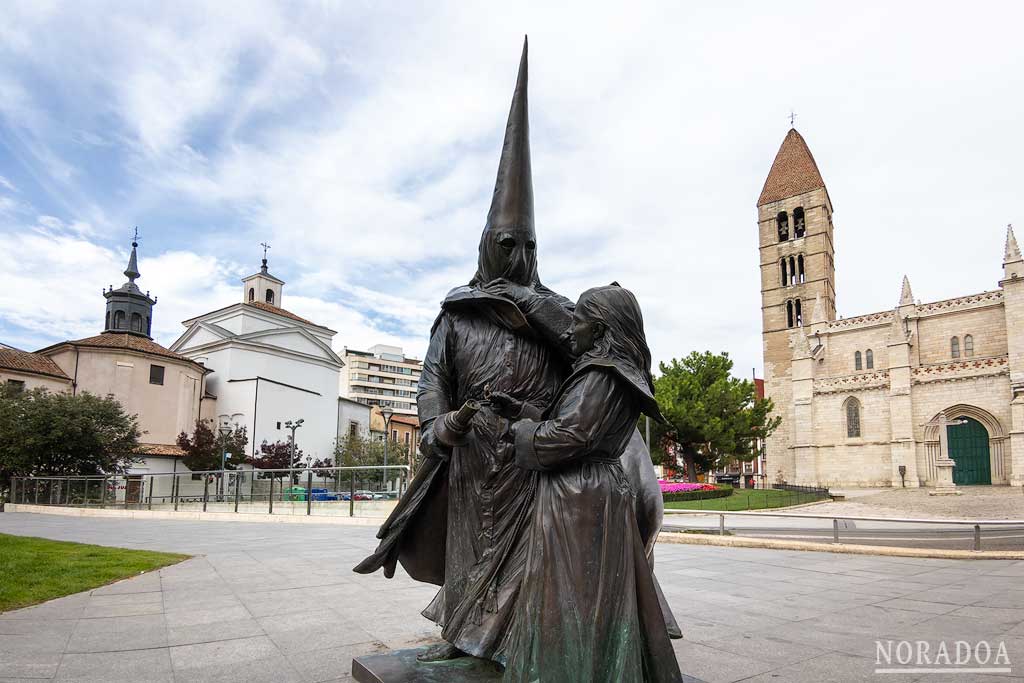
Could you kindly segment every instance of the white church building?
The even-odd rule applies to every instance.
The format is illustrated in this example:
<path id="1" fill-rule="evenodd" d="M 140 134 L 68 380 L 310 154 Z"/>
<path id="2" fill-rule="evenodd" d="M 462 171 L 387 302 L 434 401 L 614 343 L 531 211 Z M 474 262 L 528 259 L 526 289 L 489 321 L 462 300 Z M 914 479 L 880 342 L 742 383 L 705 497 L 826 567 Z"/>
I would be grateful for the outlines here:
<path id="1" fill-rule="evenodd" d="M 216 397 L 218 423 L 247 427 L 249 437 L 249 454 L 257 453 L 262 442 L 287 441 L 291 432 L 284 423 L 301 419 L 303 423 L 296 433 L 296 446 L 313 459 L 332 457 L 338 431 L 339 407 L 338 387 L 343 360 L 331 349 L 335 331 L 307 320 L 282 308 L 283 281 L 270 274 L 264 257 L 260 271 L 243 279 L 241 302 L 183 321 L 186 331 L 171 347 L 171 351 L 203 364 L 212 373 L 207 376 L 207 390 Z"/>

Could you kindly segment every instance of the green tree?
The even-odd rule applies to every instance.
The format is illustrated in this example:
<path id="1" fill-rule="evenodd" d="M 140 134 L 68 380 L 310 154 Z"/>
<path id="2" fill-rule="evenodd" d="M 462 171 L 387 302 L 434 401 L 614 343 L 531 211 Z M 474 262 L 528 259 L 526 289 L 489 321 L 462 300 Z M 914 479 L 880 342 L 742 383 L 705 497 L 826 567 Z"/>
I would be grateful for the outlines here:
<path id="1" fill-rule="evenodd" d="M 345 438 L 338 441 L 335 448 L 334 459 L 338 466 L 357 467 L 379 466 L 384 464 L 384 440 L 371 439 L 355 434 L 350 434 Z M 392 440 L 391 444 L 397 443 Z"/>
<path id="2" fill-rule="evenodd" d="M 683 459 L 687 467 L 687 478 L 695 482 L 697 468 L 706 471 L 721 457 L 732 457 L 744 462 L 756 457 L 756 439 L 768 437 L 778 426 L 782 419 L 770 416 L 773 406 L 770 399 L 757 399 L 754 382 L 731 377 L 733 363 L 727 353 L 717 354 L 709 352 L 694 352 L 683 359 L 660 364 L 660 375 L 655 381 L 657 402 L 668 424 L 664 439 Z"/>
<path id="3" fill-rule="evenodd" d="M 85 392 L 75 395 L 64 393 L 50 393 L 42 389 L 22 390 L 5 383 L 0 388 L 0 489 L 14 476 L 47 475 L 89 475 L 121 473 L 132 464 L 140 435 L 136 416 L 126 414 L 119 402 L 110 397 L 99 397 Z"/>
<path id="4" fill-rule="evenodd" d="M 245 453 L 248 442 L 246 427 L 233 427 L 230 432 L 223 434 L 211 428 L 209 421 L 197 420 L 191 436 L 183 432 L 178 435 L 176 443 L 186 454 L 182 460 L 183 464 L 191 471 L 221 470 L 222 458 L 225 465 L 224 469 L 235 470 L 245 459 Z M 223 459 L 224 452 L 228 455 L 228 459 Z"/>

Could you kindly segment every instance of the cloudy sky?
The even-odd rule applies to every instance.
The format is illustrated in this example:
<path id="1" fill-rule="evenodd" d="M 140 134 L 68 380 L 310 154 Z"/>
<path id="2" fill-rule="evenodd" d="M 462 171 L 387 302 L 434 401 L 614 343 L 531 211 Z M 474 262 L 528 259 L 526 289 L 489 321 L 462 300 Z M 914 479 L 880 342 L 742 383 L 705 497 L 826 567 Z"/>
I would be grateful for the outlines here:
<path id="1" fill-rule="evenodd" d="M 740 376 L 762 366 L 755 201 L 794 110 L 834 200 L 839 314 L 849 316 L 893 307 L 905 272 L 922 301 L 996 289 L 1007 222 L 1024 226 L 1024 5 L 1013 2 L 797 3 L 536 3 L 354 2 L 7 2 L 0 28 L 0 342 L 28 349 L 97 333 L 103 325 L 102 287 L 121 284 L 133 225 L 141 230 L 140 286 L 158 296 L 153 335 L 168 346 L 183 331 L 179 321 L 241 299 L 240 278 L 258 268 L 262 241 L 271 243 L 271 271 L 286 281 L 284 307 L 338 330 L 336 348 L 395 342 L 420 355 L 443 293 L 470 278 L 487 208 L 524 32 L 530 35 L 530 107 L 540 269 L 546 284 L 569 296 L 614 279 L 638 293 L 656 360 L 700 350 L 730 351 Z"/>

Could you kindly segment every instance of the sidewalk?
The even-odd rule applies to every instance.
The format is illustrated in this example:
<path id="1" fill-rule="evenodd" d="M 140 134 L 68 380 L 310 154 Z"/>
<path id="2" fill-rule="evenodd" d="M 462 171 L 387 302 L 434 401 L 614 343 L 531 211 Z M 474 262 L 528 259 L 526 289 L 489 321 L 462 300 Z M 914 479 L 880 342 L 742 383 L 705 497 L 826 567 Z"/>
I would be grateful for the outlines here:
<path id="1" fill-rule="evenodd" d="M 185 552 L 198 556 L 184 563 L 83 594 L 0 615 L 0 677 L 90 681 L 350 681 L 351 657 L 388 648 L 415 647 L 437 639 L 437 628 L 419 615 L 436 588 L 414 582 L 399 570 L 394 580 L 353 574 L 350 568 L 375 546 L 374 530 L 367 527 L 90 518 L 0 513 L 0 532 L 135 548 Z M 674 645 L 683 672 L 703 681 L 996 681 L 1006 682 L 1024 671 L 1024 562 L 933 560 L 665 544 L 656 549 L 658 577 L 686 637 Z M 1012 668 L 1011 676 L 958 673 L 877 675 L 877 641 L 954 641 L 1005 643 Z"/>

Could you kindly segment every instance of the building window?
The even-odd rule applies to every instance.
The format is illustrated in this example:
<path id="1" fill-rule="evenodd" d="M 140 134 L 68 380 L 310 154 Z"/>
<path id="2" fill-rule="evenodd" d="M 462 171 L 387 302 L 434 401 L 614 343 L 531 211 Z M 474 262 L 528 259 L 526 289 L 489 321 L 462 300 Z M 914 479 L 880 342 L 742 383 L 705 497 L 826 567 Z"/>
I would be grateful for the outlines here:
<path id="1" fill-rule="evenodd" d="M 266 291 L 265 298 L 266 303 L 273 305 L 274 303 L 274 291 L 268 288 Z"/>
<path id="2" fill-rule="evenodd" d="M 847 399 L 845 406 L 847 438 L 856 438 L 861 436 L 861 420 L 860 422 L 861 409 L 860 402 L 855 398 L 852 397 Z"/>
<path id="3" fill-rule="evenodd" d="M 787 327 L 790 328 L 794 327 L 794 318 L 793 301 L 789 299 L 786 303 Z"/>
<path id="4" fill-rule="evenodd" d="M 114 329 L 126 329 L 126 318 L 124 310 L 116 310 L 114 316 Z"/>
<path id="5" fill-rule="evenodd" d="M 788 271 L 789 269 L 789 284 L 792 285 L 797 283 L 797 267 L 795 258 L 791 255 L 788 260 L 789 264 Z"/>
<path id="6" fill-rule="evenodd" d="M 142 332 L 142 318 L 140 314 L 136 313 L 132 313 L 131 318 L 131 330 L 137 332 Z"/>
<path id="7" fill-rule="evenodd" d="M 252 303 L 255 299 L 255 293 L 254 288 L 250 288 L 248 294 L 248 300 Z"/>
<path id="8" fill-rule="evenodd" d="M 797 281 L 801 284 L 805 282 L 805 276 L 804 257 L 801 255 L 797 257 Z"/>
<path id="9" fill-rule="evenodd" d="M 150 384 L 163 385 L 164 381 L 165 367 L 163 366 L 152 364 L 150 367 Z"/>
<path id="10" fill-rule="evenodd" d="M 6 381 L 6 385 L 16 392 L 24 391 L 25 386 L 25 381 L 21 380 L 9 379 Z"/>
<path id="11" fill-rule="evenodd" d="M 854 360 L 855 370 L 858 371 L 862 370 L 862 354 L 859 350 L 854 353 Z"/>
<path id="12" fill-rule="evenodd" d="M 780 242 L 789 240 L 789 226 L 787 213 L 783 211 L 778 213 L 777 218 L 777 226 L 778 238 Z"/>
<path id="13" fill-rule="evenodd" d="M 357 437 L 359 432 L 359 423 L 355 421 L 350 421 L 349 426 L 349 433 L 350 437 Z"/>
<path id="14" fill-rule="evenodd" d="M 794 303 L 795 317 L 795 323 L 797 327 L 802 326 L 802 311 L 801 300 L 797 299 Z"/>
<path id="15" fill-rule="evenodd" d="M 789 285 L 788 276 L 787 261 L 784 257 L 780 262 L 781 284 L 784 287 Z"/>
<path id="16" fill-rule="evenodd" d="M 793 212 L 793 218 L 794 238 L 802 238 L 805 233 L 805 222 L 804 209 L 801 207 L 797 207 Z"/>
<path id="17" fill-rule="evenodd" d="M 951 353 L 951 357 L 955 359 L 960 358 L 960 345 L 958 337 L 952 337 L 950 343 Z"/>
<path id="18" fill-rule="evenodd" d="M 398 433 L 397 429 L 393 429 L 395 430 L 392 430 L 392 441 L 397 443 L 398 439 Z"/>
<path id="19" fill-rule="evenodd" d="M 108 310 L 105 315 L 105 329 L 110 329 L 110 314 Z"/>
<path id="20" fill-rule="evenodd" d="M 964 355 L 967 357 L 973 357 L 974 353 L 973 335 L 965 335 L 964 340 Z"/>
<path id="21" fill-rule="evenodd" d="M 870 370 L 874 368 L 873 353 L 872 349 L 868 349 L 865 353 L 866 369 Z"/>

